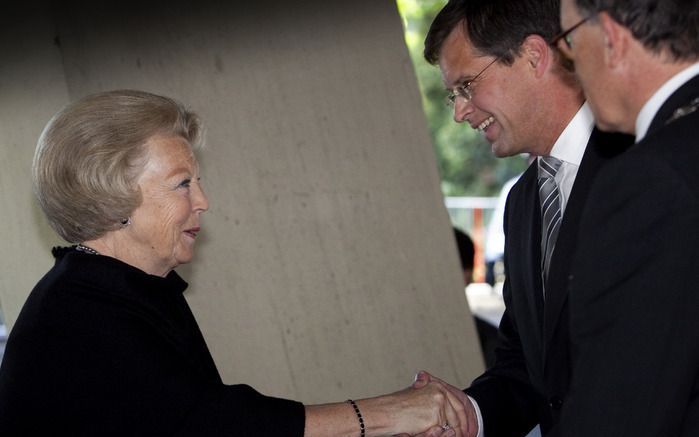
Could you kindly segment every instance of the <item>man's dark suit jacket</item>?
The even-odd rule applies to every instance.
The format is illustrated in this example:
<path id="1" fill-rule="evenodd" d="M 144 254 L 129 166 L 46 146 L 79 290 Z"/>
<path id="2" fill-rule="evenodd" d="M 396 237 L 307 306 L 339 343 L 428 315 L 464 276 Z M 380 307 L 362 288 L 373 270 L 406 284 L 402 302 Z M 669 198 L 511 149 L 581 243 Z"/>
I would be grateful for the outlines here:
<path id="1" fill-rule="evenodd" d="M 496 363 L 464 391 L 477 401 L 483 417 L 485 436 L 490 437 L 523 436 L 539 422 L 544 435 L 555 435 L 555 424 L 567 395 L 570 373 L 566 287 L 571 257 L 575 250 L 577 230 L 580 216 L 587 199 L 590 185 L 598 170 L 608 161 L 632 143 L 631 137 L 603 133 L 595 129 L 588 143 L 568 201 L 552 258 L 544 303 L 541 275 L 541 216 L 537 182 L 537 162 L 533 162 L 512 189 L 508 197 L 504 225 L 506 239 L 505 254 L 506 280 L 503 291 L 506 309 L 499 328 L 499 346 L 496 350 Z"/>
<path id="2" fill-rule="evenodd" d="M 691 112 L 692 102 L 699 104 L 699 75 L 673 93 L 662 106 L 653 120 L 645 138 L 599 173 L 588 200 L 596 206 L 587 209 L 581 220 L 579 250 L 573 264 L 569 296 L 573 373 L 570 394 L 571 402 L 564 407 L 561 425 L 567 436 L 632 437 L 654 436 L 699 437 L 699 109 Z M 679 107 L 689 114 L 673 117 Z"/>

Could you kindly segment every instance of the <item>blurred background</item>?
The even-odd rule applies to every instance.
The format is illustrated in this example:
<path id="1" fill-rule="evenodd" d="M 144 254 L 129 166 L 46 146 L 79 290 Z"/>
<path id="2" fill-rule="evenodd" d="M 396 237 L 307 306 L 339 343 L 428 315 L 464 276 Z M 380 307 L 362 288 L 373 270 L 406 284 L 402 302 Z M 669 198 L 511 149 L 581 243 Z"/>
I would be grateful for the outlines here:
<path id="1" fill-rule="evenodd" d="M 493 285 L 502 281 L 502 269 L 498 262 L 502 255 L 503 238 L 501 217 L 504 198 L 512 184 L 528 165 L 526 156 L 495 158 L 488 144 L 478 132 L 466 125 L 454 123 L 452 110 L 445 102 L 446 94 L 438 67 L 427 64 L 422 55 L 424 38 L 435 15 L 446 4 L 446 0 L 397 0 L 405 31 L 405 39 L 416 73 L 429 133 L 434 147 L 441 180 L 441 187 L 452 223 L 470 235 L 475 246 L 474 283 L 488 282 Z M 498 199 L 502 195 L 501 205 L 498 209 Z"/>

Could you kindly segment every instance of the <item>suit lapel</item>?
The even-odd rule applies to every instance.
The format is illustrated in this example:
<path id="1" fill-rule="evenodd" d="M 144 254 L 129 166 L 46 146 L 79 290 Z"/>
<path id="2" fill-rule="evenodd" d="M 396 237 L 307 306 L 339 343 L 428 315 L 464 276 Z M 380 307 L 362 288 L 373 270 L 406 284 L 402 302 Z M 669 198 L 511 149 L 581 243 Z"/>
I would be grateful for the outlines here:
<path id="1" fill-rule="evenodd" d="M 527 312 L 532 316 L 518 322 L 521 323 L 531 323 L 534 330 L 538 333 L 537 338 L 541 338 L 540 334 L 542 325 L 543 303 L 540 268 L 541 262 L 540 246 L 541 236 L 541 223 L 537 179 L 537 165 L 534 161 L 520 179 L 517 189 L 521 189 L 521 195 L 512 196 L 515 201 L 509 207 L 509 220 L 516 220 L 516 226 L 524 231 L 518 233 L 519 241 L 508 241 L 509 260 L 519 265 L 506 266 L 509 269 L 516 269 L 522 282 L 515 286 L 523 287 L 525 289 L 516 291 L 525 297 Z M 508 235 L 508 239 L 513 237 Z"/>
<path id="2" fill-rule="evenodd" d="M 526 282 L 529 288 L 526 294 L 529 301 L 529 306 L 532 314 L 536 315 L 536 322 L 538 331 L 541 332 L 544 305 L 541 269 L 541 213 L 539 196 L 538 191 L 538 166 L 536 160 L 530 167 L 533 172 L 533 176 L 528 178 L 524 187 L 525 191 L 525 199 L 534 199 L 527 202 L 528 213 L 526 215 L 529 221 L 525 226 L 533 231 L 526 234 L 528 239 L 524 243 L 525 252 L 523 258 L 527 260 L 530 264 L 525 267 L 527 273 L 531 275 Z"/>

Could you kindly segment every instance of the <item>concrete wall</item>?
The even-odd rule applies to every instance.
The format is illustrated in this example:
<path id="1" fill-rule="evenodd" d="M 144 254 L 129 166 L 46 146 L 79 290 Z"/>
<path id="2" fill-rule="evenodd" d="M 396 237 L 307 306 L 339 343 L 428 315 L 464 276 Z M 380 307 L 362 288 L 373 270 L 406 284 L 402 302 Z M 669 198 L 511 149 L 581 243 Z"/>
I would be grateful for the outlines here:
<path id="1" fill-rule="evenodd" d="M 29 172 L 34 145 L 43 125 L 62 104 L 95 91 L 117 88 L 137 88 L 178 98 L 199 112 L 208 128 L 206 146 L 199 154 L 211 209 L 205 216 L 195 262 L 177 269 L 191 284 L 187 296 L 226 383 L 247 382 L 265 393 L 315 402 L 361 397 L 408 386 L 415 371 L 425 367 L 455 384 L 464 385 L 483 368 L 473 324 L 464 296 L 455 246 L 439 188 L 439 178 L 395 4 L 389 1 L 357 0 L 351 2 L 262 0 L 254 2 L 167 2 L 136 6 L 126 3 L 74 2 L 59 9 L 36 5 L 4 15 L 0 35 L 0 194 L 5 208 L 0 209 L 5 247 L 0 254 L 0 299 L 10 325 L 33 284 L 52 264 L 48 248 L 58 243 L 32 200 Z"/>

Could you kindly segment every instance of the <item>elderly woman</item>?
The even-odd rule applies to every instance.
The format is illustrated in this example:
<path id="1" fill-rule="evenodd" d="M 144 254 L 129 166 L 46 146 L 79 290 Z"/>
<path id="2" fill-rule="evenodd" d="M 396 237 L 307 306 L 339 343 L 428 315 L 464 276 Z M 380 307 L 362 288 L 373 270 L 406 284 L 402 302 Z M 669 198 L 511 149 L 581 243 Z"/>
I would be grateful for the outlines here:
<path id="1" fill-rule="evenodd" d="M 210 207 L 200 184 L 199 168 L 193 150 L 200 129 L 197 117 L 172 99 L 138 91 L 114 91 L 89 96 L 64 108 L 48 124 L 39 140 L 33 165 L 34 188 L 40 204 L 55 232 L 74 246 L 54 249 L 55 266 L 41 279 L 28 298 L 11 333 L 0 372 L 0 435 L 143 436 L 167 435 L 210 436 L 368 436 L 423 432 L 440 434 L 451 425 L 446 435 L 463 435 L 458 425 L 465 422 L 460 402 L 437 380 L 382 397 L 315 406 L 265 396 L 246 385 L 224 385 L 196 322 L 184 298 L 185 283 L 173 269 L 191 260 L 203 213 Z"/>

